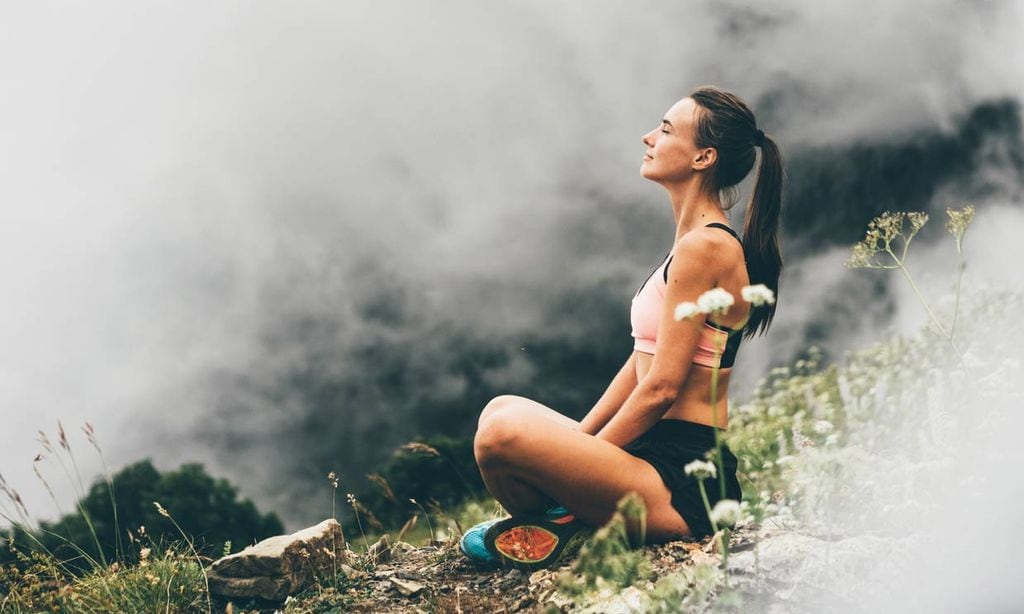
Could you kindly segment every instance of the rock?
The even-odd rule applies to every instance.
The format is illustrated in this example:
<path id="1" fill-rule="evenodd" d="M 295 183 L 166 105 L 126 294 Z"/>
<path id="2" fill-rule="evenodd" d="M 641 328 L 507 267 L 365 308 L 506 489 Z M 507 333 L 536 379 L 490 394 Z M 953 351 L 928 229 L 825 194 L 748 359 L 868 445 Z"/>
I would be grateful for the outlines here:
<path id="1" fill-rule="evenodd" d="M 551 571 L 546 569 L 542 569 L 534 572 L 529 576 L 528 582 L 531 587 L 537 585 L 543 581 L 548 579 L 553 575 Z"/>
<path id="2" fill-rule="evenodd" d="M 389 538 L 387 534 L 383 534 L 378 541 L 368 548 L 367 553 L 371 561 L 378 563 L 388 562 L 391 558 L 391 547 Z"/>
<path id="3" fill-rule="evenodd" d="M 391 548 L 391 555 L 394 559 L 398 560 L 404 557 L 404 555 L 417 551 L 417 548 L 411 544 L 401 541 L 394 544 Z"/>
<path id="4" fill-rule="evenodd" d="M 272 601 L 282 601 L 289 595 L 300 591 L 312 581 L 315 572 L 330 573 L 335 565 L 347 562 L 345 551 L 345 540 L 339 523 L 332 518 L 292 534 L 270 537 L 244 549 L 240 552 L 223 557 L 212 564 L 207 574 L 211 593 L 227 597 L 248 598 L 256 597 Z"/>
<path id="5" fill-rule="evenodd" d="M 619 592 L 604 595 L 600 602 L 583 609 L 580 614 L 629 614 L 646 611 L 650 603 L 650 598 L 642 591 L 636 587 L 630 586 Z"/>
<path id="6" fill-rule="evenodd" d="M 533 599 L 530 595 L 526 595 L 519 598 L 512 607 L 510 611 L 516 612 L 522 610 L 528 606 L 533 603 Z"/>
<path id="7" fill-rule="evenodd" d="M 391 576 L 390 581 L 402 595 L 407 597 L 414 596 L 424 589 L 424 585 L 418 582 L 411 580 L 402 580 Z"/>

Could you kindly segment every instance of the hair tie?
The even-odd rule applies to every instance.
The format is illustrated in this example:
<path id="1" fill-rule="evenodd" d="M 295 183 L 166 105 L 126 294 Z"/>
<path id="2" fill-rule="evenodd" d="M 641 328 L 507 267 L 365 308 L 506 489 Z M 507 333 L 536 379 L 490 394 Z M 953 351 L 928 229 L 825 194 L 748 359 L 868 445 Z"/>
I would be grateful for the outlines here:
<path id="1" fill-rule="evenodd" d="M 756 146 L 761 147 L 764 142 L 765 136 L 764 132 L 760 129 L 755 129 L 753 139 L 753 144 Z"/>

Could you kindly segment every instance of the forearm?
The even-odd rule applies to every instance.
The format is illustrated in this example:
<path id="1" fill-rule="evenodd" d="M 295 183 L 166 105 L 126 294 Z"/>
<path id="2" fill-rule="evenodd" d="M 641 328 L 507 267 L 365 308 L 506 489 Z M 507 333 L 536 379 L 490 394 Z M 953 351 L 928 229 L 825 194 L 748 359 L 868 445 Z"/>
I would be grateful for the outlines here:
<path id="1" fill-rule="evenodd" d="M 635 353 L 631 353 L 628 359 L 609 385 L 605 392 L 580 423 L 580 430 L 585 433 L 594 435 L 604 427 L 623 404 L 637 386 Z"/>
<path id="2" fill-rule="evenodd" d="M 673 404 L 675 397 L 664 390 L 645 383 L 636 387 L 621 407 L 595 436 L 623 448 L 644 433 L 657 423 Z"/>

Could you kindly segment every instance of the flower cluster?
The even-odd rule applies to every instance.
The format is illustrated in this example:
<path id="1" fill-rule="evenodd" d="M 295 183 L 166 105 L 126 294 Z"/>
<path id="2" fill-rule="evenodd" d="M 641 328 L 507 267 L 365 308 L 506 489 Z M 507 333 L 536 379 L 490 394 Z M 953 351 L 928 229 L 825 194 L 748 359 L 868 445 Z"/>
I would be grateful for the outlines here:
<path id="1" fill-rule="evenodd" d="M 716 466 L 711 462 L 697 459 L 689 463 L 684 466 L 684 471 L 686 475 L 690 475 L 700 479 L 715 478 L 717 474 Z"/>
<path id="2" fill-rule="evenodd" d="M 892 243 L 898 236 L 903 239 L 903 256 L 907 247 L 912 239 L 928 220 L 928 214 L 924 212 L 895 212 L 887 211 L 870 221 L 865 238 L 854 246 L 851 254 L 845 264 L 849 268 L 895 268 L 902 261 L 902 257 L 897 257 L 892 248 Z M 881 253 L 887 253 L 896 263 L 887 265 L 878 259 Z M 904 221 L 909 221 L 910 230 L 904 235 Z"/>
<path id="3" fill-rule="evenodd" d="M 973 205 L 968 205 L 959 211 L 948 208 L 946 210 L 948 218 L 945 228 L 955 238 L 958 251 L 961 251 L 961 245 L 963 236 L 967 228 L 973 219 L 975 211 Z"/>
<path id="4" fill-rule="evenodd" d="M 717 287 L 703 293 L 697 300 L 697 305 L 702 313 L 713 314 L 724 314 L 734 303 L 734 297 L 727 291 L 722 288 Z"/>
<path id="5" fill-rule="evenodd" d="M 734 296 L 723 288 L 717 287 L 709 290 L 700 295 L 696 302 L 685 301 L 678 304 L 674 311 L 674 319 L 678 321 L 690 318 L 698 314 L 724 314 L 735 301 Z M 772 290 L 763 284 L 756 284 L 743 287 L 741 291 L 742 298 L 755 306 L 775 303 L 775 298 Z"/>
<path id="6" fill-rule="evenodd" d="M 710 520 L 718 527 L 734 527 L 739 521 L 741 517 L 741 507 L 738 501 L 730 499 L 722 499 L 716 503 L 711 513 Z"/>
<path id="7" fill-rule="evenodd" d="M 745 287 L 741 289 L 741 295 L 744 300 L 751 303 L 754 306 L 760 306 L 766 304 L 775 304 L 775 299 L 772 290 L 763 284 L 758 284 Z"/>

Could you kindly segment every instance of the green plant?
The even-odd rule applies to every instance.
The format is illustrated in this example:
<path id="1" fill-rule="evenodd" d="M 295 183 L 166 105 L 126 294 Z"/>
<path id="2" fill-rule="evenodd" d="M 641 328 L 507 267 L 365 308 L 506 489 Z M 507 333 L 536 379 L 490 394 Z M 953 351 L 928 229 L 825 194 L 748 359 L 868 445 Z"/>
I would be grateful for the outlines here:
<path id="1" fill-rule="evenodd" d="M 721 357 L 724 351 L 727 341 L 716 335 L 710 386 L 710 400 L 714 438 L 713 459 L 717 466 L 708 464 L 711 468 L 706 470 L 701 460 L 690 464 L 684 469 L 688 475 L 695 469 L 701 474 L 698 483 L 706 513 L 711 521 L 713 530 L 722 550 L 722 567 L 727 570 L 729 553 L 730 527 L 738 521 L 738 502 L 727 499 L 722 436 L 719 431 L 718 384 Z M 682 302 L 674 308 L 674 317 L 677 321 L 684 320 L 692 321 L 699 313 L 706 316 L 726 313 L 735 301 L 734 296 L 723 288 L 717 287 L 700 294 L 696 302 Z M 751 304 L 751 309 L 773 303 L 775 299 L 772 291 L 763 284 L 744 286 L 741 290 L 742 297 Z M 719 499 L 713 509 L 710 504 L 703 480 L 718 473 Z M 741 335 L 744 326 L 740 325 L 728 335 Z M 744 323 L 751 317 L 749 313 Z"/>
<path id="2" fill-rule="evenodd" d="M 203 581 L 206 587 L 207 605 L 208 612 L 212 613 L 212 605 L 210 601 L 209 584 L 202 561 L 199 554 L 196 550 L 192 541 L 185 533 L 167 510 L 161 506 L 159 502 L 155 501 L 153 503 L 159 513 L 170 520 L 183 538 L 191 551 L 200 569 L 203 573 Z"/>
<path id="3" fill-rule="evenodd" d="M 974 216 L 974 206 L 968 205 L 960 210 L 946 209 L 948 219 L 946 229 L 954 237 L 958 258 L 958 270 L 955 290 L 956 304 L 948 332 L 915 282 L 906 265 L 908 249 L 913 238 L 929 219 L 928 214 L 923 212 L 886 212 L 870 221 L 865 238 L 853 246 L 852 251 L 846 262 L 848 268 L 895 269 L 901 271 L 925 309 L 931 322 L 948 342 L 963 364 L 964 356 L 954 338 L 962 277 L 965 266 L 962 245 L 963 236 Z M 909 222 L 909 228 L 904 229 L 904 221 Z"/>
<path id="4" fill-rule="evenodd" d="M 629 493 L 620 500 L 611 518 L 591 536 L 581 548 L 569 571 L 560 574 L 556 580 L 558 591 L 569 597 L 578 598 L 592 591 L 610 588 L 617 590 L 633 585 L 651 575 L 652 567 L 643 550 L 634 547 L 630 540 L 636 539 L 635 531 L 629 528 L 638 514 L 646 515 L 642 500 L 634 493 Z"/>

